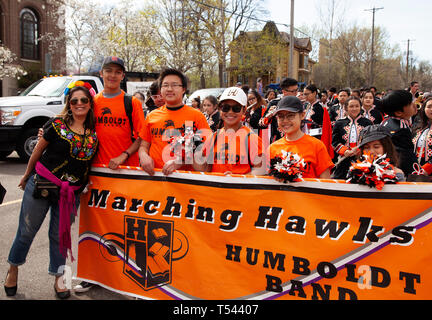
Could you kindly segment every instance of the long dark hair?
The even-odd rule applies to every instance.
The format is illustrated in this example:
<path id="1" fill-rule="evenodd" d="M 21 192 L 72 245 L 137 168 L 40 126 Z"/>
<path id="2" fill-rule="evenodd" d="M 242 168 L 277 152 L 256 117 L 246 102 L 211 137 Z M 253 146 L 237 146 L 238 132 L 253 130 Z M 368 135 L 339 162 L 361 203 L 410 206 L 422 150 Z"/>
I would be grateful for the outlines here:
<path id="1" fill-rule="evenodd" d="M 203 101 L 208 100 L 211 104 L 217 108 L 218 104 L 218 101 L 216 97 L 212 95 L 210 95 L 206 97 L 203 100 Z"/>
<path id="2" fill-rule="evenodd" d="M 272 91 L 275 95 L 275 97 L 276 99 L 277 95 L 276 91 L 272 89 L 268 89 L 265 94 L 264 98 L 265 98 L 266 100 Z"/>
<path id="3" fill-rule="evenodd" d="M 258 92 L 257 90 L 253 89 L 254 90 L 250 90 L 249 93 L 254 95 L 257 100 L 257 103 L 258 107 L 265 105 L 263 106 L 267 105 L 266 104 L 265 100 L 263 98 Z"/>
<path id="4" fill-rule="evenodd" d="M 91 107 L 87 114 L 84 124 L 85 128 L 88 129 L 92 130 L 95 128 L 94 105 L 94 101 L 92 96 L 87 88 L 82 86 L 79 86 L 72 88 L 69 92 L 66 98 L 66 103 L 64 108 L 60 115 L 62 117 L 66 124 L 71 125 L 72 125 L 73 121 L 73 117 L 71 113 L 69 112 L 70 108 L 70 102 L 71 98 L 75 92 L 80 91 L 84 92 L 84 93 L 89 100 L 89 102 Z"/>
<path id="5" fill-rule="evenodd" d="M 392 141 L 391 137 L 386 137 L 378 140 L 382 144 L 384 152 L 389 159 L 391 164 L 392 164 L 397 167 L 399 166 L 399 157 L 397 152 Z M 361 153 L 362 155 L 364 150 L 365 145 L 364 145 L 360 147 Z"/>
<path id="6" fill-rule="evenodd" d="M 432 120 L 431 120 L 426 116 L 425 111 L 426 106 L 428 102 L 432 100 L 432 97 L 430 97 L 426 99 L 422 105 L 421 110 L 420 108 L 419 115 L 420 121 L 416 126 L 413 131 L 414 132 L 420 131 L 429 126 L 430 125 Z"/>

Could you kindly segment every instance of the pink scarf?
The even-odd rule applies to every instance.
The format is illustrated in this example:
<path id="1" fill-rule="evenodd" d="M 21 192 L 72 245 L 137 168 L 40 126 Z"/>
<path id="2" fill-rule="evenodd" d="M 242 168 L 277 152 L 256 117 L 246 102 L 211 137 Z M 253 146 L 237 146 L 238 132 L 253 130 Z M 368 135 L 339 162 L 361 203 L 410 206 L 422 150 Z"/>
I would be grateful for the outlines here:
<path id="1" fill-rule="evenodd" d="M 41 176 L 50 181 L 56 185 L 60 187 L 60 195 L 58 203 L 59 205 L 59 249 L 61 254 L 66 258 L 68 251 L 70 251 L 71 261 L 75 261 L 74 260 L 72 253 L 70 228 L 71 230 L 71 214 L 77 215 L 77 209 L 75 203 L 75 196 L 74 191 L 78 190 L 81 186 L 70 186 L 68 181 L 63 181 L 58 178 L 53 174 L 44 166 L 38 161 L 35 168 L 37 173 Z"/>

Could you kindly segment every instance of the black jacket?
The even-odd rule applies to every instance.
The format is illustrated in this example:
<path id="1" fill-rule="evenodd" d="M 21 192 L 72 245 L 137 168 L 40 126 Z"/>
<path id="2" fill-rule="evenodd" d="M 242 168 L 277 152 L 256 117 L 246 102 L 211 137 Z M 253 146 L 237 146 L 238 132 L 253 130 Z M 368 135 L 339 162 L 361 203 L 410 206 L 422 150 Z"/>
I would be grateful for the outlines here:
<path id="1" fill-rule="evenodd" d="M 336 153 L 343 157 L 345 151 L 351 149 L 350 144 L 349 146 L 349 141 L 351 126 L 354 125 L 356 126 L 357 138 L 356 144 L 357 143 L 360 135 L 360 132 L 366 127 L 373 124 L 370 120 L 360 115 L 354 120 L 349 117 L 342 118 L 336 121 L 332 133 L 332 145 Z"/>
<path id="2" fill-rule="evenodd" d="M 374 125 L 375 124 L 381 124 L 381 123 L 384 119 L 384 115 L 379 109 L 377 106 L 373 106 L 369 111 L 366 111 L 366 110 L 362 108 L 362 112 L 361 110 L 363 117 L 364 117 L 372 121 Z"/>
<path id="3" fill-rule="evenodd" d="M 414 145 L 412 139 L 412 133 L 410 128 L 408 124 L 403 120 L 396 118 L 392 117 L 388 117 L 382 122 L 382 126 L 383 126 L 389 129 L 392 135 L 392 141 L 394 145 L 399 157 L 399 167 L 404 173 L 406 177 L 414 171 L 413 164 L 417 162 L 417 160 L 414 151 Z"/>
<path id="4" fill-rule="evenodd" d="M 332 126 L 334 126 L 336 121 L 340 119 L 344 118 L 345 114 L 345 110 L 344 110 L 343 106 L 338 103 L 331 106 L 328 111 L 329 113 L 330 119 Z"/>
<path id="5" fill-rule="evenodd" d="M 262 129 L 270 128 L 271 130 L 271 134 L 270 143 L 274 143 L 273 142 L 278 140 L 283 137 L 283 135 L 280 131 L 278 127 L 277 120 L 274 115 L 270 120 L 270 123 L 266 126 L 259 125 L 258 123 L 261 118 L 261 112 L 255 112 L 251 117 L 250 122 L 251 126 L 255 129 L 264 130 Z M 278 104 L 278 102 L 282 99 L 277 99 L 271 100 L 267 106 L 263 116 L 264 117 L 267 115 L 271 107 Z"/>

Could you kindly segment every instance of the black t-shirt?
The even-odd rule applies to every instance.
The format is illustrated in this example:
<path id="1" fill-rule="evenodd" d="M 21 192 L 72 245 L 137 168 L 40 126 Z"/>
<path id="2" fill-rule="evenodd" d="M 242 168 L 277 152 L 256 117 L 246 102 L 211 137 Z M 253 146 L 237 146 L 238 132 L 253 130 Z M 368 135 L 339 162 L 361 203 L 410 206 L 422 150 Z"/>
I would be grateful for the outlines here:
<path id="1" fill-rule="evenodd" d="M 98 142 L 95 130 L 91 130 L 87 129 L 85 135 L 81 135 L 74 132 L 67 125 L 62 118 L 53 118 L 44 125 L 44 133 L 43 138 L 49 142 L 47 147 L 41 157 L 39 161 L 58 178 L 64 181 L 69 181 L 71 185 L 82 185 L 87 182 L 88 172 L 93 158 L 97 150 Z"/>
<path id="2" fill-rule="evenodd" d="M 405 121 L 398 118 L 388 117 L 383 121 L 381 125 L 387 128 L 390 132 L 392 136 L 391 138 L 399 157 L 399 164 L 398 166 L 404 173 L 406 177 L 414 171 L 413 163 L 417 163 L 417 159 L 414 152 L 414 144 L 412 140 L 413 136 L 409 125 L 405 119 Z"/>

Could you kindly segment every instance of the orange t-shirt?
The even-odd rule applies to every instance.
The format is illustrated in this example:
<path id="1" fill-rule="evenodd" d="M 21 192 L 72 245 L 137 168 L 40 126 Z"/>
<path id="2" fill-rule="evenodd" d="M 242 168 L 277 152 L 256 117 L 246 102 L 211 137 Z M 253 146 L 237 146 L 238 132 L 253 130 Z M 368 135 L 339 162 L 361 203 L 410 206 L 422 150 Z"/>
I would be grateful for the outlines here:
<path id="1" fill-rule="evenodd" d="M 323 142 L 314 137 L 304 134 L 301 138 L 295 141 L 287 141 L 284 137 L 271 144 L 269 148 L 270 149 L 269 154 L 271 159 L 275 157 L 282 157 L 282 150 L 283 150 L 297 154 L 302 158 L 303 158 L 307 165 L 307 171 L 303 174 L 303 178 L 318 178 L 327 169 L 331 169 L 334 165 Z"/>
<path id="2" fill-rule="evenodd" d="M 258 165 L 260 161 L 259 157 L 262 156 L 262 139 L 249 128 L 245 126 L 243 126 L 234 133 L 221 129 L 214 133 L 212 137 L 206 141 L 204 152 L 207 156 L 208 162 L 212 164 L 212 168 L 211 172 L 217 172 L 224 173 L 228 171 L 234 174 L 245 174 L 249 173 L 254 165 Z"/>
<path id="3" fill-rule="evenodd" d="M 193 126 L 194 131 L 200 130 L 204 139 L 212 133 L 212 132 L 205 117 L 201 111 L 186 105 L 177 109 L 169 109 L 165 105 L 150 112 L 145 120 L 145 129 L 140 134 L 141 139 L 150 143 L 149 155 L 154 161 L 154 167 L 159 169 L 163 168 L 165 162 L 173 158 L 170 154 L 170 148 L 169 144 L 171 136 L 179 136 L 184 130 L 185 125 L 188 126 Z M 182 170 L 192 170 L 191 166 L 183 166 Z"/>
<path id="4" fill-rule="evenodd" d="M 125 110 L 124 101 L 124 94 L 123 90 L 122 93 L 112 98 L 105 98 L 101 92 L 94 97 L 94 108 L 96 132 L 99 140 L 99 148 L 94 159 L 94 164 L 108 164 L 111 159 L 117 157 L 133 143 L 131 137 L 131 129 L 128 117 Z M 135 139 L 143 130 L 145 122 L 144 115 L 141 104 L 137 98 L 132 97 L 132 119 Z M 138 151 L 130 156 L 123 165 L 139 166 Z"/>

